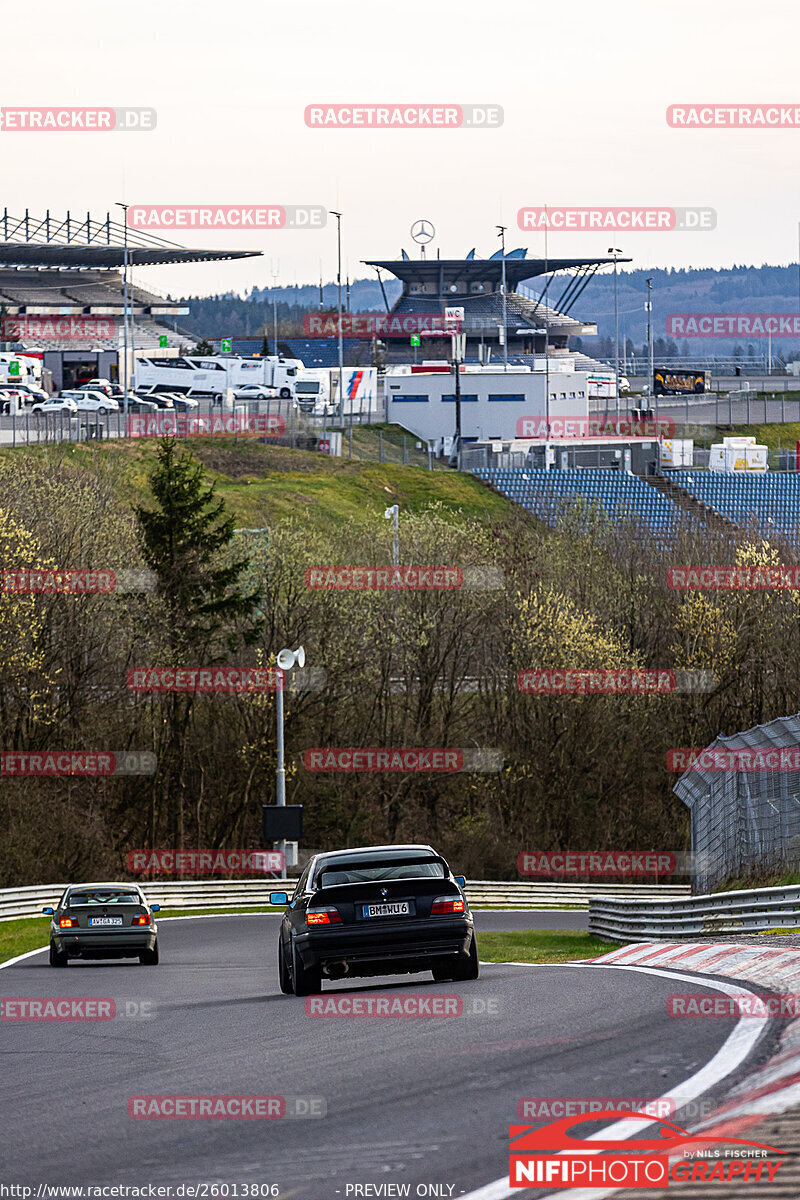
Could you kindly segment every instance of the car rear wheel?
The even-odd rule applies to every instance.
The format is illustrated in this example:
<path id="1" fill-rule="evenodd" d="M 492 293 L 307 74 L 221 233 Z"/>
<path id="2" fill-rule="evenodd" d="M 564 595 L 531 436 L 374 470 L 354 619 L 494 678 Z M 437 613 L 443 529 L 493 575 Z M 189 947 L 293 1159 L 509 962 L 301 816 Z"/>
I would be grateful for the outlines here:
<path id="1" fill-rule="evenodd" d="M 453 976 L 453 980 L 460 981 L 473 980 L 479 978 L 479 961 L 476 937 L 473 932 L 473 935 L 468 958 L 466 963 L 459 961 L 456 968 L 456 972 Z"/>
<path id="2" fill-rule="evenodd" d="M 302 961 L 295 947 L 292 947 L 292 979 L 293 991 L 296 996 L 305 996 L 321 993 L 322 987 L 321 969 L 308 969 L 303 966 Z"/>
<path id="3" fill-rule="evenodd" d="M 101 406 L 99 407 L 98 407 L 97 411 L 99 415 L 106 415 L 108 410 L 105 407 Z"/>
<path id="4" fill-rule="evenodd" d="M 146 950 L 139 954 L 139 961 L 141 965 L 158 965 L 159 961 L 159 955 L 158 942 L 157 939 L 153 950 Z"/>
<path id="5" fill-rule="evenodd" d="M 49 963 L 51 967 L 66 967 L 68 963 L 68 956 L 64 951 L 58 952 L 52 940 L 49 947 Z"/>
<path id="6" fill-rule="evenodd" d="M 285 950 L 282 941 L 279 939 L 278 952 L 278 960 L 279 982 L 281 993 L 289 995 L 293 994 L 293 987 L 290 973 L 287 966 Z"/>
<path id="7" fill-rule="evenodd" d="M 290 398 L 291 392 L 289 388 L 280 388 L 280 397 L 286 399 Z"/>

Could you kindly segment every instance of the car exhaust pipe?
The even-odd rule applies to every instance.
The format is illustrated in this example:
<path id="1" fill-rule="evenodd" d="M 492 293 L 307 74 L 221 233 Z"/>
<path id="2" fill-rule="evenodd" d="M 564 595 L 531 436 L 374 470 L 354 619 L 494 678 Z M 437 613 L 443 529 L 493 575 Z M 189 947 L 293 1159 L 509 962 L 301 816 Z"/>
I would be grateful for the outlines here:
<path id="1" fill-rule="evenodd" d="M 340 979 L 349 974 L 349 967 L 348 963 L 344 961 L 327 963 L 324 968 L 324 973 L 329 979 L 334 980 Z"/>

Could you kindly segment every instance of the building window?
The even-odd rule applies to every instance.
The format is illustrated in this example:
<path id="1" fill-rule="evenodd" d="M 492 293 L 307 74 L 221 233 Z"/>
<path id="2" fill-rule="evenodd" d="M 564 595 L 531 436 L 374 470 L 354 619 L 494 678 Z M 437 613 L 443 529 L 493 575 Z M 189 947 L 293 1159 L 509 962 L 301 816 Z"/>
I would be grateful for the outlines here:
<path id="1" fill-rule="evenodd" d="M 478 398 L 477 394 L 461 394 L 461 402 L 477 402 Z M 443 394 L 441 398 L 441 402 L 448 403 L 455 403 L 455 394 Z"/>
<path id="2" fill-rule="evenodd" d="M 525 402 L 526 398 L 524 394 L 489 394 L 487 397 L 488 402 Z"/>
<path id="3" fill-rule="evenodd" d="M 407 402 L 412 403 L 427 403 L 430 397 L 426 394 L 410 395 L 397 395 L 390 398 L 393 403 L 403 403 Z"/>

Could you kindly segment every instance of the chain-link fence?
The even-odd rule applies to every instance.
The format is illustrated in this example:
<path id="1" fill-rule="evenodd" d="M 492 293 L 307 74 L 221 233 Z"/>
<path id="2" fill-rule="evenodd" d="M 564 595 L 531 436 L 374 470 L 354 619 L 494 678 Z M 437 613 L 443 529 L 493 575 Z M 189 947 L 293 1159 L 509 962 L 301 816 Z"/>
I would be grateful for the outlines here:
<path id="1" fill-rule="evenodd" d="M 783 870 L 800 871 L 800 713 L 727 737 L 718 737 L 697 761 L 681 777 L 673 790 L 690 809 L 691 818 L 694 892 L 707 892 L 728 879 Z"/>

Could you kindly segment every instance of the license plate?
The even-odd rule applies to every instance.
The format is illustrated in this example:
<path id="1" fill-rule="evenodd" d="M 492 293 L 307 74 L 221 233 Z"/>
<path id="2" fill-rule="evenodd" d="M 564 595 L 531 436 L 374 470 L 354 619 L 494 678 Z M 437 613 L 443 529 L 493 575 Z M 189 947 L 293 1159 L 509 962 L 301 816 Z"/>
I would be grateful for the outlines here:
<path id="1" fill-rule="evenodd" d="M 114 916 L 112 917 L 95 917 L 89 918 L 89 925 L 93 927 L 102 926 L 123 926 L 123 916 Z"/>
<path id="2" fill-rule="evenodd" d="M 410 915 L 410 906 L 409 902 L 395 902 L 362 906 L 362 914 L 364 918 L 391 916 Z"/>

